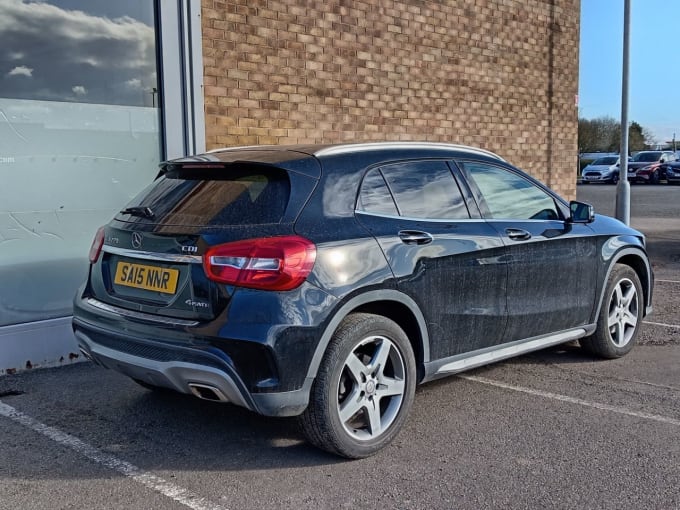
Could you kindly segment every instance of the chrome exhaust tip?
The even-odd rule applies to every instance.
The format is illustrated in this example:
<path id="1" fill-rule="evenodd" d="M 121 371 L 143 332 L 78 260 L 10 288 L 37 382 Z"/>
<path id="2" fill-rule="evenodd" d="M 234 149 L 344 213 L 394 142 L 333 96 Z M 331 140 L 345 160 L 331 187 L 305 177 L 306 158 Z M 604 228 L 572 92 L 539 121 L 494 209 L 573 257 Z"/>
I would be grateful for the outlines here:
<path id="1" fill-rule="evenodd" d="M 188 385 L 193 395 L 201 399 L 206 400 L 220 402 L 229 402 L 228 398 L 224 394 L 224 393 L 214 386 L 196 383 L 189 383 Z"/>

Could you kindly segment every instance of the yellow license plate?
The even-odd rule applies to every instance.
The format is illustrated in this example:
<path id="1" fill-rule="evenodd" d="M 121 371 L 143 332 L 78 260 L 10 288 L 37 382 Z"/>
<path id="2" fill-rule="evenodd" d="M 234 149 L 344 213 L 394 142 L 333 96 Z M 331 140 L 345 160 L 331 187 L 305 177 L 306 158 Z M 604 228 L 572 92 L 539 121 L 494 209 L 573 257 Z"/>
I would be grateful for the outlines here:
<path id="1" fill-rule="evenodd" d="M 174 294 L 176 290 L 179 274 L 179 270 L 175 269 L 146 265 L 123 262 L 118 262 L 114 279 L 114 283 L 125 286 L 159 292 L 169 294 Z"/>

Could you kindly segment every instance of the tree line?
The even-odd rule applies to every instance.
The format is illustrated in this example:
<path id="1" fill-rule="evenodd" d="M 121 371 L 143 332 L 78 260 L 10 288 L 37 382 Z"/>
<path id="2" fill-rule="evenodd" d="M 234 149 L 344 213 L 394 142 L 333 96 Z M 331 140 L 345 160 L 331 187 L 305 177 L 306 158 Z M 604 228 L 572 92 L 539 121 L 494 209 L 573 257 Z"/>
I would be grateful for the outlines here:
<path id="1" fill-rule="evenodd" d="M 599 117 L 592 119 L 579 118 L 578 127 L 578 139 L 579 153 L 590 152 L 619 152 L 621 143 L 621 123 L 615 119 L 610 117 Z M 638 122 L 631 122 L 629 128 L 629 151 L 632 152 L 649 149 L 656 145 L 656 141 L 652 132 L 648 129 L 643 127 Z"/>

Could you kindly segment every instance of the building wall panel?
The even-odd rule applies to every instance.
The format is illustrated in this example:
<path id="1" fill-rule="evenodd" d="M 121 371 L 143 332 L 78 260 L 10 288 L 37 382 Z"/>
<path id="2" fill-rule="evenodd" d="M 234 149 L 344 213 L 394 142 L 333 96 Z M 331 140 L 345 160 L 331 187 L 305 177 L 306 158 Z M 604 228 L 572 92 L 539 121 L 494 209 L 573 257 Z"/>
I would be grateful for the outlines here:
<path id="1" fill-rule="evenodd" d="M 308 1 L 282 0 L 202 0 L 206 126 L 207 148 L 238 145 L 397 140 L 441 141 L 473 145 L 492 150 L 568 197 L 574 197 L 577 150 L 577 112 L 575 101 L 578 86 L 579 0 L 460 0 L 444 2 L 407 0 Z"/>

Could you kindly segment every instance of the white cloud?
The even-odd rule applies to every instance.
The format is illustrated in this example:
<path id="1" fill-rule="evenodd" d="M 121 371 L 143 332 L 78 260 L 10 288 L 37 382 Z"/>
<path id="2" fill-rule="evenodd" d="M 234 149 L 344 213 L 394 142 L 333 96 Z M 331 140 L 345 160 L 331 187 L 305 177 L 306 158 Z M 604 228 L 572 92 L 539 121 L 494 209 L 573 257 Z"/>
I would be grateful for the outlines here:
<path id="1" fill-rule="evenodd" d="M 91 56 L 87 56 L 82 58 L 81 63 L 89 65 L 93 67 L 98 67 L 102 66 L 102 62 L 97 58 Z"/>
<path id="2" fill-rule="evenodd" d="M 32 77 L 32 75 L 33 69 L 22 65 L 23 66 L 17 66 L 7 73 L 7 76 L 19 76 Z"/>
<path id="3" fill-rule="evenodd" d="M 78 86 L 73 86 L 72 89 L 73 93 L 77 95 L 86 95 L 87 93 L 87 91 L 85 87 L 80 85 L 76 85 Z"/>
<path id="4" fill-rule="evenodd" d="M 142 87 L 141 80 L 137 78 L 133 78 L 126 81 L 125 84 L 128 88 L 135 89 L 141 89 Z"/>

